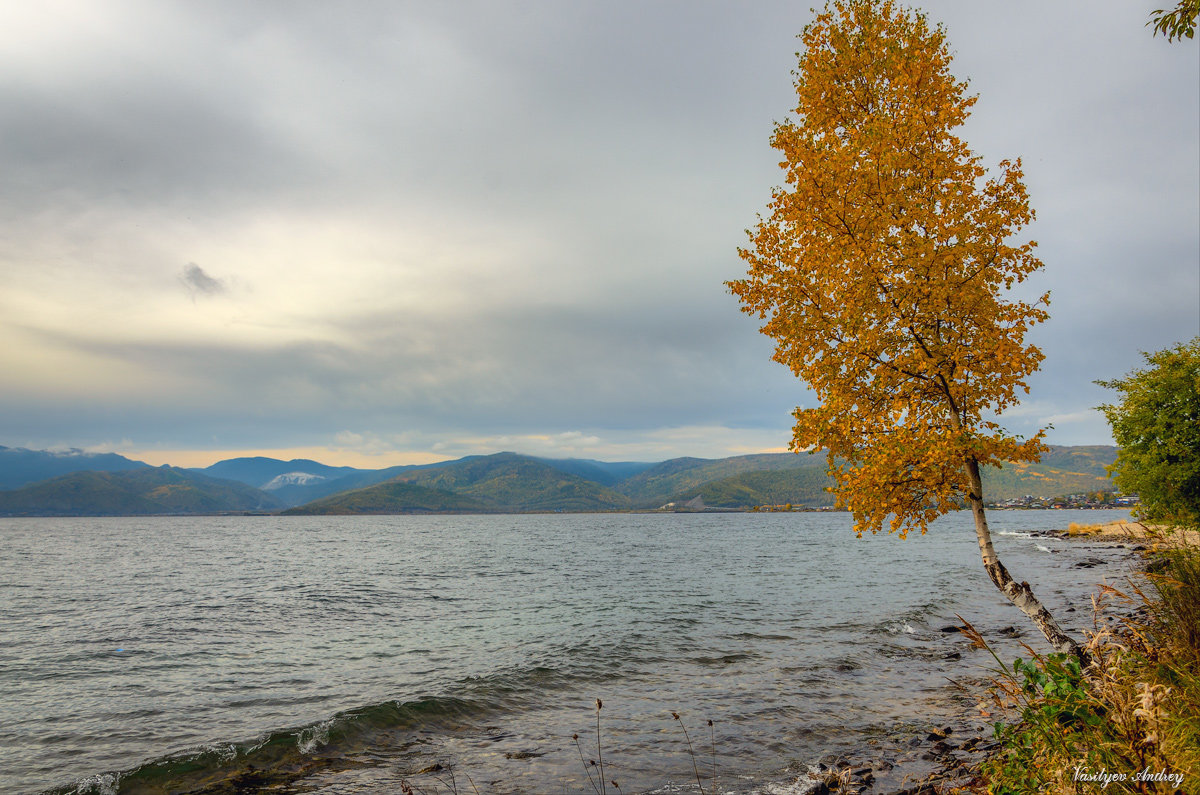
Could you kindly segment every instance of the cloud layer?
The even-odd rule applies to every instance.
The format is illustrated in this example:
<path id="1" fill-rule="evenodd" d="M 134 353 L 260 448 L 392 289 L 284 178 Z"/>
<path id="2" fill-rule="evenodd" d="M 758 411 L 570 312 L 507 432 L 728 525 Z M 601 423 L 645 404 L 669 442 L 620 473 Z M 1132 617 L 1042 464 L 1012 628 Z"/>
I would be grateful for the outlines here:
<path id="1" fill-rule="evenodd" d="M 790 70 L 808 12 L 794 4 L 656 3 L 358 3 L 107 3 L 61 2 L 0 9 L 0 164 L 6 177 L 0 185 L 0 444 L 97 446 L 121 438 L 130 449 L 264 449 L 303 446 L 435 456 L 513 447 L 615 459 L 784 447 L 793 406 L 808 400 L 722 286 L 744 270 L 735 250 L 781 177 L 766 138 L 791 105 Z M 933 19 L 946 22 L 958 73 L 981 95 L 965 136 L 988 163 L 1021 155 L 1039 221 L 1032 230 L 1047 268 L 1033 289 L 1053 291 L 1052 321 L 1036 333 L 1048 356 L 1030 400 L 1008 423 L 1022 433 L 1056 418 L 1055 442 L 1108 442 L 1093 382 L 1136 367 L 1139 354 L 1200 333 L 1199 88 L 1194 41 L 1169 45 L 1142 27 L 1153 5 L 1012 3 L 984 8 L 946 1 L 925 5 Z"/>

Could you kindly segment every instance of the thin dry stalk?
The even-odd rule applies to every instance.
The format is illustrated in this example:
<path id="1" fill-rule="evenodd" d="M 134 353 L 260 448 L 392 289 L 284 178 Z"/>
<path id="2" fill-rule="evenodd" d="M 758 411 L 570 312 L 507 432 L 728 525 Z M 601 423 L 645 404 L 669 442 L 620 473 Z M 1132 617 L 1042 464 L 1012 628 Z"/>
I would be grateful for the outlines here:
<path id="1" fill-rule="evenodd" d="M 717 789 L 717 767 L 715 743 L 715 729 L 713 720 L 708 719 L 707 724 L 710 730 L 710 740 L 712 752 L 712 765 L 713 771 L 712 776 L 714 794 Z"/>
<path id="2" fill-rule="evenodd" d="M 602 752 L 600 737 L 600 712 L 603 705 L 601 699 L 597 698 L 595 702 L 596 706 L 596 731 L 597 753 L 599 761 L 599 777 L 602 795 L 606 792 L 604 773 L 604 762 Z"/>
<path id="3" fill-rule="evenodd" d="M 596 794 L 600 795 L 601 791 L 600 787 L 593 779 L 592 774 L 587 761 L 583 753 L 579 736 L 577 733 L 571 736 L 575 743 L 586 775 L 587 775 L 589 783 Z M 595 766 L 595 761 L 593 759 L 592 766 Z"/>
<path id="4" fill-rule="evenodd" d="M 693 764 L 694 772 L 700 795 L 704 795 L 704 790 L 701 778 L 699 772 L 693 747 L 685 725 L 684 725 L 680 716 L 677 712 L 671 712 L 672 717 L 678 722 L 683 731 L 688 748 L 689 755 Z"/>

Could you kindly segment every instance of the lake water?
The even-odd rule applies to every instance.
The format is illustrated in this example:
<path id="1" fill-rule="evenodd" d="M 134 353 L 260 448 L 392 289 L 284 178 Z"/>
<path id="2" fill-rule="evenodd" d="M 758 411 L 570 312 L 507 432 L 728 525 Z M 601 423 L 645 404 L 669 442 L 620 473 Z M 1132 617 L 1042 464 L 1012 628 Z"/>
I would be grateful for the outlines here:
<path id="1" fill-rule="evenodd" d="M 856 537 L 846 513 L 0 519 L 0 792 L 236 792 L 261 791 L 335 793 L 395 792 L 402 777 L 446 793 L 450 765 L 462 792 L 522 793 L 591 793 L 581 755 L 596 759 L 596 699 L 601 698 L 601 749 L 608 779 L 617 779 L 621 792 L 678 791 L 696 778 L 677 712 L 690 737 L 707 791 L 715 757 L 720 792 L 751 792 L 829 754 L 918 733 L 967 708 L 948 680 L 979 677 L 989 659 L 943 628 L 963 614 L 1012 657 L 1021 651 L 999 631 L 1011 626 L 1041 649 L 1028 620 L 1002 598 L 982 571 L 969 514 L 945 516 L 924 538 Z M 1126 517 L 1126 512 L 1014 511 L 990 514 L 999 553 L 1016 578 L 1029 580 L 1060 621 L 1077 630 L 1091 625 L 1090 595 L 1099 581 L 1125 578 L 1131 565 L 1126 553 L 1027 533 Z M 1089 556 L 1107 560 L 1093 569 L 1076 566 Z"/>

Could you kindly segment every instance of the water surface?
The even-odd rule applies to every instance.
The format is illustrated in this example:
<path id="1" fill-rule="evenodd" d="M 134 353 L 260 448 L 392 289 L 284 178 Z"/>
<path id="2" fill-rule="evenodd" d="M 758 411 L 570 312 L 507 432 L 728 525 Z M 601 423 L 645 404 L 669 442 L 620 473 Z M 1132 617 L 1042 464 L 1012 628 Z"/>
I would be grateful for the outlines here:
<path id="1" fill-rule="evenodd" d="M 289 792 L 382 792 L 430 765 L 451 765 L 489 792 L 591 792 L 572 734 L 579 733 L 585 756 L 595 758 L 595 698 L 602 698 L 602 748 L 609 773 L 627 793 L 695 780 L 687 745 L 671 711 L 679 712 L 709 775 L 714 741 L 722 790 L 748 792 L 830 752 L 855 751 L 870 742 L 924 728 L 964 707 L 947 679 L 979 676 L 986 661 L 957 635 L 939 631 L 962 613 L 1012 655 L 1020 649 L 1000 631 L 1013 626 L 1028 643 L 1039 643 L 1026 619 L 1000 596 L 982 571 L 969 514 L 947 516 L 922 538 L 855 538 L 846 513 L 0 519 L 0 792 L 161 792 L 183 780 L 223 791 L 217 782 L 269 772 L 291 780 Z M 1125 517 L 1125 512 L 1011 511 L 991 514 L 999 553 L 1017 579 L 1029 580 L 1059 618 L 1077 630 L 1091 624 L 1090 595 L 1099 580 L 1123 578 L 1128 558 L 1111 550 L 1028 535 L 1032 531 Z M 1099 557 L 1107 562 L 1080 569 L 1080 560 Z"/>

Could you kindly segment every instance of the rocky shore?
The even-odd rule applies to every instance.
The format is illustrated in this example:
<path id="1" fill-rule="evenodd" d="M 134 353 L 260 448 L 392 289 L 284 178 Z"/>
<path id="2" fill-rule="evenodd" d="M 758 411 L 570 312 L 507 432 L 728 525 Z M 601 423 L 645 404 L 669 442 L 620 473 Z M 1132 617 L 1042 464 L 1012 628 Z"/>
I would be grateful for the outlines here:
<path id="1" fill-rule="evenodd" d="M 814 768 L 802 771 L 792 783 L 767 787 L 763 795 L 938 795 L 966 791 L 981 783 L 977 772 L 980 765 L 998 745 L 992 738 L 992 731 L 974 710 L 964 707 L 962 713 L 943 725 L 930 727 L 926 732 L 890 737 L 854 756 L 841 756 L 822 759 Z M 1181 544 L 1200 546 L 1200 533 L 1133 521 L 1121 521 L 1105 524 L 1078 526 L 1041 533 L 1045 536 L 1094 544 L 1098 554 L 1106 549 L 1148 552 L 1160 547 Z M 1087 568 L 1104 561 L 1086 557 L 1074 565 Z M 975 682 L 982 693 L 985 682 Z"/>
<path id="2" fill-rule="evenodd" d="M 977 717 L 964 714 L 941 726 L 932 727 L 923 733 L 893 736 L 874 744 L 855 757 L 837 756 L 824 758 L 815 766 L 801 772 L 792 783 L 771 785 L 763 790 L 764 795 L 932 795 L 960 790 L 977 782 L 976 768 L 997 745 L 990 737 L 991 731 Z"/>
<path id="3" fill-rule="evenodd" d="M 1189 546 L 1200 546 L 1200 532 L 1193 530 L 1186 530 L 1164 525 L 1150 524 L 1134 521 L 1121 521 L 1106 524 L 1088 525 L 1073 525 L 1065 530 L 1049 533 L 1052 537 L 1110 542 L 1123 542 L 1144 545 L 1150 550 L 1161 545 L 1183 544 Z"/>

